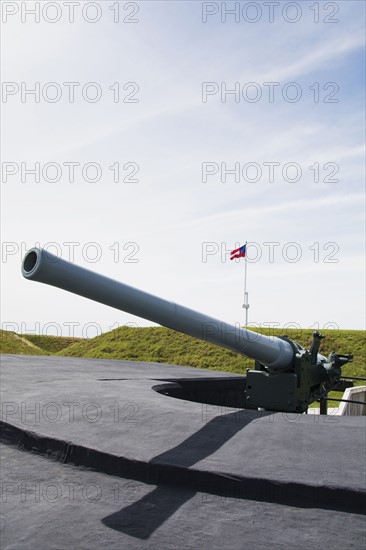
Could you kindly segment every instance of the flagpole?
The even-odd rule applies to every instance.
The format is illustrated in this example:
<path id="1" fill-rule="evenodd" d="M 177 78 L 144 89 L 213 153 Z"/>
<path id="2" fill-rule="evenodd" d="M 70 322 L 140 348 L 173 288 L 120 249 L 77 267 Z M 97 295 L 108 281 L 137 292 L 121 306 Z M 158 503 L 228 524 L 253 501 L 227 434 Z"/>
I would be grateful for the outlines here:
<path id="1" fill-rule="evenodd" d="M 249 305 L 248 300 L 247 283 L 247 240 L 245 244 L 246 245 L 245 254 L 245 259 L 244 257 L 245 262 L 244 275 L 244 302 L 242 307 L 245 308 L 245 325 L 247 328 L 248 324 L 248 310 L 250 306 Z"/>

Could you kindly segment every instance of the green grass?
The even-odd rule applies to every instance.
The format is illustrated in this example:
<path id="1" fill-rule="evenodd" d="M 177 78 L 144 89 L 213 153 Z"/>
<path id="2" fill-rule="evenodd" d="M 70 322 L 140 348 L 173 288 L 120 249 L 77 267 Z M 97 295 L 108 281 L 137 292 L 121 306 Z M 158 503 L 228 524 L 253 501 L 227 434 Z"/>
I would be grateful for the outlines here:
<path id="1" fill-rule="evenodd" d="M 29 340 L 13 332 L 8 331 L 0 330 L 0 353 L 15 354 L 40 355 L 46 355 L 45 351 L 33 343 Z"/>
<path id="2" fill-rule="evenodd" d="M 60 351 L 57 355 L 86 357 L 150 361 L 232 372 L 245 372 L 245 368 L 251 368 L 255 365 L 252 360 L 220 347 L 198 340 L 172 330 L 160 327 L 135 328 L 129 327 L 121 327 L 110 332 L 98 336 L 89 340 L 83 340 Z M 353 353 L 355 361 L 343 368 L 343 374 L 351 376 L 366 376 L 365 364 L 366 360 L 366 344 L 364 331 L 353 331 L 327 330 L 323 334 L 327 337 L 322 341 L 321 354 L 328 355 L 332 350 L 341 353 Z M 306 348 L 310 348 L 313 330 L 290 329 L 285 332 L 288 337 L 297 341 Z M 265 329 L 256 331 L 267 335 L 278 336 L 284 333 L 279 329 Z"/>
<path id="3" fill-rule="evenodd" d="M 243 372 L 243 364 L 248 364 L 252 362 L 232 352 L 168 329 L 160 327 L 134 328 L 128 327 L 122 327 L 88 340 L 75 344 L 62 351 L 58 355 L 132 360 L 141 361 L 151 361 L 161 363 L 166 363 L 218 370 L 224 370 L 234 372 Z"/>
<path id="4" fill-rule="evenodd" d="M 70 346 L 83 340 L 82 338 L 62 337 L 57 336 L 35 335 L 26 334 L 26 335 L 21 334 L 20 336 L 28 340 L 49 354 L 55 354 Z"/>

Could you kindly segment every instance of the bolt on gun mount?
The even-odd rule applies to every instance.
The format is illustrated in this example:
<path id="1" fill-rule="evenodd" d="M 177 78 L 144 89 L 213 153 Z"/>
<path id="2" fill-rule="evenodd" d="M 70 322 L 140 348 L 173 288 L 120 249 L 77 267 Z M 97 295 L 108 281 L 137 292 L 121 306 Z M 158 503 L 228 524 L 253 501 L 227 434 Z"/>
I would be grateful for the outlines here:
<path id="1" fill-rule="evenodd" d="M 262 408 L 267 410 L 289 412 L 305 412 L 309 404 L 321 397 L 334 386 L 340 378 L 342 365 L 352 360 L 352 356 L 331 354 L 327 359 L 318 353 L 321 337 L 320 333 L 314 333 L 314 340 L 310 351 L 305 350 L 296 342 L 284 337 L 270 337 L 231 325 L 111 279 L 66 261 L 42 249 L 34 248 L 25 254 L 22 265 L 22 274 L 27 279 L 45 283 L 157 323 L 166 327 L 226 348 L 255 360 L 255 369 L 247 371 L 246 390 L 246 407 L 252 409 Z"/>

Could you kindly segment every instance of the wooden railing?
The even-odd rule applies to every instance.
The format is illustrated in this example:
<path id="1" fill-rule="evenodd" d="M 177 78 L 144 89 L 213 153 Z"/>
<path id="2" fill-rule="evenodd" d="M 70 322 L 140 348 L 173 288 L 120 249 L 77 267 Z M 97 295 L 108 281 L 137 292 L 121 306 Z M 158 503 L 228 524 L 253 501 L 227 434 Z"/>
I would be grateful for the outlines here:
<path id="1" fill-rule="evenodd" d="M 356 386 L 351 388 L 346 389 L 343 395 L 343 399 L 347 400 L 340 403 L 339 410 L 339 415 L 355 416 L 366 416 L 366 386 Z M 346 401 L 353 401 L 351 403 Z M 361 403 L 357 403 L 358 400 Z"/>

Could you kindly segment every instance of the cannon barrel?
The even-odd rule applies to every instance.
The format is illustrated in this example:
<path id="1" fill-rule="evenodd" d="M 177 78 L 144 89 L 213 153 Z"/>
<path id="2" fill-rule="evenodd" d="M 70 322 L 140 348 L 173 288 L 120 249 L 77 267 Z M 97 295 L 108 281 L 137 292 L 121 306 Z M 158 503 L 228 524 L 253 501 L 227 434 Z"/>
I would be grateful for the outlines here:
<path id="1" fill-rule="evenodd" d="M 64 260 L 43 249 L 33 248 L 25 254 L 22 264 L 22 274 L 27 279 L 45 283 L 143 318 L 169 328 L 217 345 L 257 360 L 273 372 L 285 371 L 293 364 L 294 356 L 293 346 L 287 341 L 274 337 L 269 337 L 218 320 L 167 300 L 162 299 L 153 295 L 91 271 Z"/>

